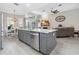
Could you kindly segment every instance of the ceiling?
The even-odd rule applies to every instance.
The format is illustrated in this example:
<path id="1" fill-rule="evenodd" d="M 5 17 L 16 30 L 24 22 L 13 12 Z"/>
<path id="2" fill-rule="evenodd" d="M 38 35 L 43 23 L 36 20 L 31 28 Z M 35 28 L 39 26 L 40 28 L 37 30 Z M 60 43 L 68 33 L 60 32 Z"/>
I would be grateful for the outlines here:
<path id="1" fill-rule="evenodd" d="M 77 3 L 62 3 L 61 2 L 62 6 L 58 7 L 60 6 L 57 6 L 61 3 L 30 3 L 29 4 L 25 3 L 18 3 L 18 5 L 16 5 L 13 3 L 0 3 L 0 11 L 1 11 L 14 14 L 14 10 L 15 10 L 15 14 L 20 15 L 24 15 L 29 12 L 38 11 L 36 12 L 41 12 L 45 11 L 46 12 L 50 12 L 51 9 L 54 10 L 56 9 L 62 12 L 65 11 L 73 9 L 78 8 L 79 8 L 78 5 L 79 7 L 79 4 Z"/>

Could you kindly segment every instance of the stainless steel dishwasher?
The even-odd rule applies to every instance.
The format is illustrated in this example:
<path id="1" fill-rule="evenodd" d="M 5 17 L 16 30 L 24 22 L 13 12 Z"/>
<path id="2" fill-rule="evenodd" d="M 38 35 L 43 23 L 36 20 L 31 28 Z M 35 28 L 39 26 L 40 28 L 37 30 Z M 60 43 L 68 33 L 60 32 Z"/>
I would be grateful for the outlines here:
<path id="1" fill-rule="evenodd" d="M 39 51 L 39 33 L 31 33 L 31 40 L 32 38 L 31 46 L 35 49 Z"/>

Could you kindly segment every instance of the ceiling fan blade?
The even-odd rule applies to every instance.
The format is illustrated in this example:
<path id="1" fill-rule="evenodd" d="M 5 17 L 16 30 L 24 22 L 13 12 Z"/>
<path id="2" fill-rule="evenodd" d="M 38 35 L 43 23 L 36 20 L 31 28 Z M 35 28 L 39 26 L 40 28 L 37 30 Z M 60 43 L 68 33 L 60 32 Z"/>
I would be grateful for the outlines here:
<path id="1" fill-rule="evenodd" d="M 59 11 L 57 10 L 52 11 L 51 9 L 51 13 L 57 14 Z"/>
<path id="2" fill-rule="evenodd" d="M 14 3 L 14 5 L 18 6 L 20 4 L 18 3 Z"/>

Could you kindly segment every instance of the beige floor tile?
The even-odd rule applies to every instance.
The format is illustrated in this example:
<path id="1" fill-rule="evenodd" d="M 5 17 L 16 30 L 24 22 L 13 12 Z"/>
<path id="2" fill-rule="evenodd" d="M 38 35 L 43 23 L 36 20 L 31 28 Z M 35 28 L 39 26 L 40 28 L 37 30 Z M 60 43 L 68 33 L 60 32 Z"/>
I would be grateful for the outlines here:
<path id="1" fill-rule="evenodd" d="M 12 37 L 8 36 L 10 37 L 5 37 L 3 40 L 3 50 L 0 50 L 0 55 L 42 55 L 42 54 L 32 49 L 32 48 L 20 41 L 19 41 L 17 37 Z M 67 38 L 56 38 L 57 42 L 57 44 L 55 48 L 50 54 L 51 55 L 78 55 L 79 53 L 79 38 L 77 37 L 71 38 L 73 37 L 69 37 Z"/>

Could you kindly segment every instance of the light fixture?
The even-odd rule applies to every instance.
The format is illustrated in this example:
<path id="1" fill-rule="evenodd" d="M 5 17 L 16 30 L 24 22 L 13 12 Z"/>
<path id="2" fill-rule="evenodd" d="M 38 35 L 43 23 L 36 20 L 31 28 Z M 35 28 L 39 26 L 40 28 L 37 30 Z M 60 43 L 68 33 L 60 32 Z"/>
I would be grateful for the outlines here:
<path id="1" fill-rule="evenodd" d="M 42 14 L 42 19 L 48 19 L 48 13 L 44 12 Z"/>
<path id="2" fill-rule="evenodd" d="M 14 5 L 18 6 L 20 4 L 18 3 L 14 3 Z"/>
<path id="3" fill-rule="evenodd" d="M 28 3 L 25 5 L 28 7 L 30 7 L 30 4 Z"/>
<path id="4" fill-rule="evenodd" d="M 58 5 L 59 7 L 63 5 L 61 4 Z"/>
<path id="5" fill-rule="evenodd" d="M 60 10 L 51 10 L 51 13 L 57 14 L 59 11 Z"/>

